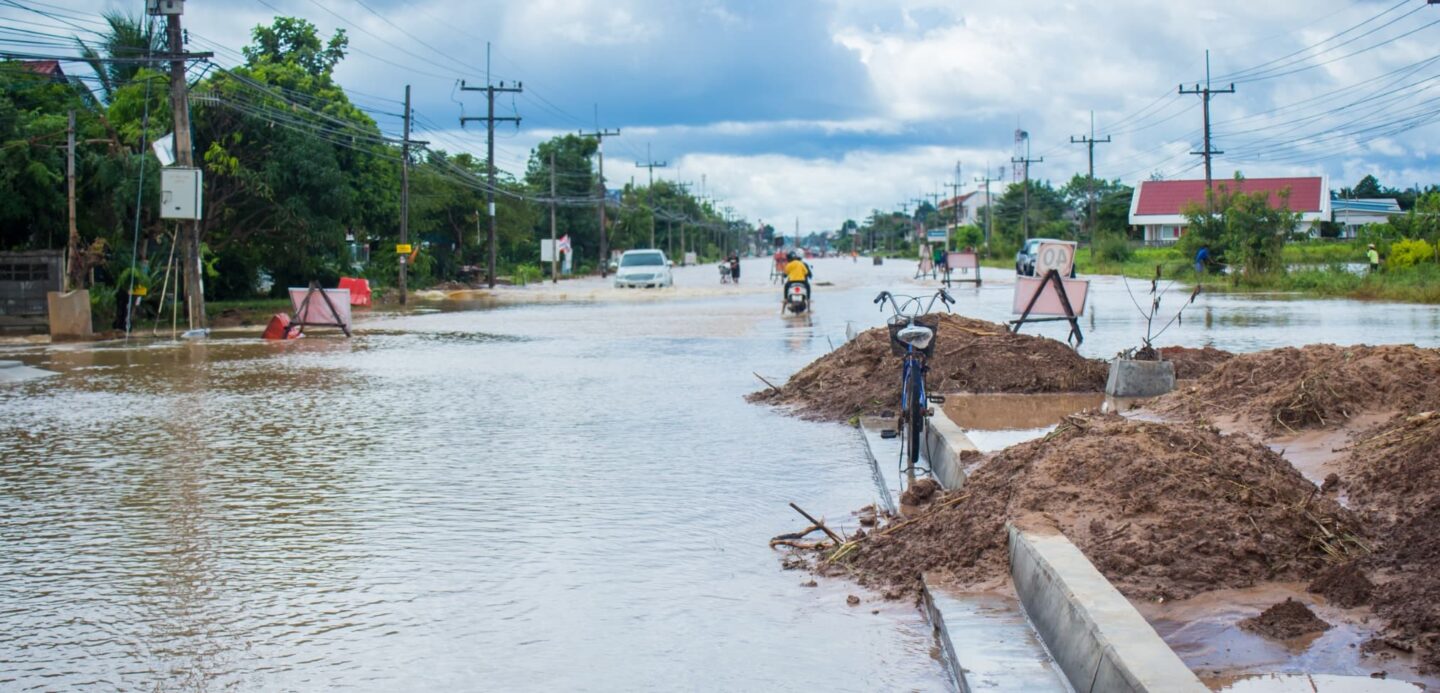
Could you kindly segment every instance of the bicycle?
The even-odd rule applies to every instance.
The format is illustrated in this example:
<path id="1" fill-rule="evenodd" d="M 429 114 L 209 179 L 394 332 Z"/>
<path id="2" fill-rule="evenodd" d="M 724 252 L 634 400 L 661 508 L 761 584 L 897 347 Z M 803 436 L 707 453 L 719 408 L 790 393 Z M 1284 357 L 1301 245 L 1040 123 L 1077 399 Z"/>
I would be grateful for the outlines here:
<path id="1" fill-rule="evenodd" d="M 896 430 L 882 431 L 882 437 L 895 438 L 899 429 L 907 432 L 902 457 L 908 484 L 914 483 L 925 419 L 929 414 L 928 402 L 944 403 L 942 396 L 927 396 L 924 379 L 928 369 L 928 359 L 934 352 L 940 315 L 931 312 L 937 300 L 941 301 L 948 310 L 956 302 L 942 287 L 929 297 L 929 304 L 924 304 L 925 296 L 894 295 L 887 291 L 880 292 L 873 302 L 878 305 L 888 300 L 894 313 L 887 321 L 892 353 L 902 358 L 902 375 L 901 410 Z"/>

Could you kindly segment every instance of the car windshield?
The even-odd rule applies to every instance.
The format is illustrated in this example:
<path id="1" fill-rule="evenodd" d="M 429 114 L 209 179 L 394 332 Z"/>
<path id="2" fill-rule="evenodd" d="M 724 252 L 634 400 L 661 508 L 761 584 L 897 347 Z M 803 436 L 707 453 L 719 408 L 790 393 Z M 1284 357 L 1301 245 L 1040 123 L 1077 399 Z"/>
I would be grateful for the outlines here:
<path id="1" fill-rule="evenodd" d="M 663 255 L 660 253 L 650 253 L 628 254 L 622 256 L 620 264 L 623 267 L 650 266 L 660 266 L 664 264 Z"/>

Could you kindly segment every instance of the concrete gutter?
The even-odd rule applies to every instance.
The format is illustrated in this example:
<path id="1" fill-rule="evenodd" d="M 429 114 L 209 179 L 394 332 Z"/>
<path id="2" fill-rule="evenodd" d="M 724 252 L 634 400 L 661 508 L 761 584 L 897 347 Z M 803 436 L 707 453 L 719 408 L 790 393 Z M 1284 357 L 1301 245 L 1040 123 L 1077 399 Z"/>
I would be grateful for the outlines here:
<path id="1" fill-rule="evenodd" d="M 1093 691 L 1209 691 L 1130 603 L 1063 534 L 1029 532 L 1008 524 L 1011 576 L 1026 612 L 1074 688 L 1082 693 Z"/>
<path id="2" fill-rule="evenodd" d="M 22 362 L 10 360 L 0 360 L 0 384 L 14 383 L 57 375 L 57 372 L 26 366 Z"/>

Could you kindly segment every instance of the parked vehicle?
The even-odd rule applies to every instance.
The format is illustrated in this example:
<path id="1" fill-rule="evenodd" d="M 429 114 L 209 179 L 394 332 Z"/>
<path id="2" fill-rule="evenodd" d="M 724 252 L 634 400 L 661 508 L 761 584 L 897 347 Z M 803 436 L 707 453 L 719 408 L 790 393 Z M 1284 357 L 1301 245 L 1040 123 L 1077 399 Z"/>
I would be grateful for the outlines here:
<path id="1" fill-rule="evenodd" d="M 673 286 L 672 264 L 660 250 L 630 250 L 622 254 L 617 266 L 614 282 L 615 288 L 660 288 Z"/>
<path id="2" fill-rule="evenodd" d="M 877 304 L 888 302 L 893 314 L 887 321 L 892 353 L 902 358 L 901 389 L 901 408 L 896 429 L 882 430 L 882 437 L 893 438 L 901 431 L 906 432 L 901 461 L 907 482 L 913 485 L 919 463 L 923 429 L 930 412 L 929 402 L 943 403 L 943 397 L 927 395 L 925 377 L 928 371 L 928 358 L 934 353 L 939 319 L 932 311 L 938 299 L 947 311 L 956 301 L 941 287 L 925 303 L 925 296 L 898 296 L 884 290 L 873 300 Z"/>
<path id="3" fill-rule="evenodd" d="M 1037 259 L 1037 255 L 1040 244 L 1049 242 L 1068 243 L 1057 239 L 1041 238 L 1033 238 L 1026 241 L 1016 255 L 1015 261 L 1016 273 L 1023 276 L 1034 276 Z M 1076 276 L 1074 267 L 1072 263 L 1070 275 L 1072 278 Z"/>

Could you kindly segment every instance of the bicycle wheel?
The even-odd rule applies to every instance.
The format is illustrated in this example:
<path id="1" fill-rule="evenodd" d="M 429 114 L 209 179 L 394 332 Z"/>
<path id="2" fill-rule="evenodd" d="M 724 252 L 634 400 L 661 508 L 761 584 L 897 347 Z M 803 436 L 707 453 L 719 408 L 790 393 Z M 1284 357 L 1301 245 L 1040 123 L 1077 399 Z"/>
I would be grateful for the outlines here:
<path id="1" fill-rule="evenodd" d="M 919 455 L 923 431 L 925 406 L 923 388 L 923 369 L 917 358 L 911 361 L 907 370 L 909 381 L 906 386 L 906 425 L 908 429 L 908 457 L 907 476 L 913 478 L 914 471 L 919 465 Z"/>

